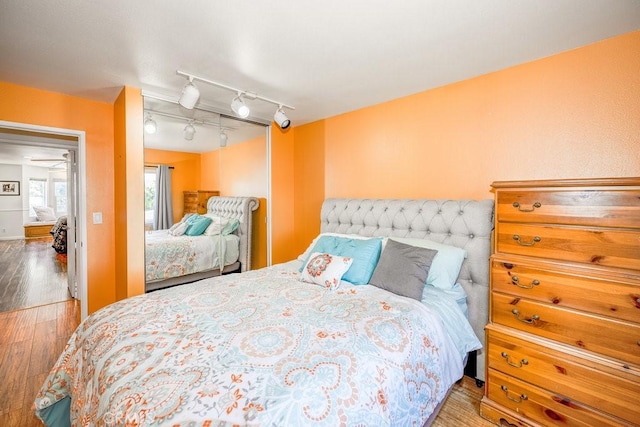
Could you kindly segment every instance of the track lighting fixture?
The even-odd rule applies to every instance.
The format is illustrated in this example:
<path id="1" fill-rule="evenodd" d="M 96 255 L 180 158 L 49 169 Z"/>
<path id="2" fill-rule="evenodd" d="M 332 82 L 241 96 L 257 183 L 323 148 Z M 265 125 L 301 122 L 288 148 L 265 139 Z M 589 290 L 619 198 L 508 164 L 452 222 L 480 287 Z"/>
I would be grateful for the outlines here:
<path id="1" fill-rule="evenodd" d="M 185 126 L 184 131 L 184 139 L 189 141 L 193 140 L 194 134 L 195 136 L 196 131 L 195 127 L 193 125 L 193 120 L 192 120 Z"/>
<path id="2" fill-rule="evenodd" d="M 242 98 L 242 94 L 238 93 L 231 103 L 231 108 L 237 116 L 241 118 L 245 118 L 249 116 L 250 110 L 248 106 L 244 102 Z"/>
<path id="3" fill-rule="evenodd" d="M 189 80 L 184 86 L 180 97 L 178 102 L 185 108 L 189 109 L 193 109 L 195 105 L 199 99 L 200 93 L 197 87 L 193 83 L 193 77 L 189 76 Z"/>
<path id="4" fill-rule="evenodd" d="M 228 137 L 223 128 L 220 133 L 220 147 L 226 147 Z"/>
<path id="5" fill-rule="evenodd" d="M 156 122 L 152 119 L 151 114 L 148 114 L 147 117 L 144 122 L 144 131 L 149 134 L 153 134 L 156 132 L 157 128 Z"/>
<path id="6" fill-rule="evenodd" d="M 282 106 L 280 105 L 274 115 L 274 121 L 278 124 L 281 129 L 286 129 L 290 126 L 291 122 L 287 117 L 282 110 Z"/>
<path id="7" fill-rule="evenodd" d="M 245 98 L 251 100 L 259 100 L 273 104 L 278 107 L 274 115 L 274 121 L 279 125 L 281 129 L 287 129 L 291 124 L 291 122 L 284 112 L 282 108 L 295 109 L 294 107 L 285 104 L 268 98 L 263 97 L 249 91 L 237 89 L 227 85 L 196 76 L 177 70 L 176 73 L 188 78 L 189 82 L 185 86 L 179 101 L 180 105 L 190 109 L 193 108 L 199 97 L 199 91 L 192 82 L 195 80 L 228 90 L 236 93 L 236 97 L 231 101 L 231 108 L 236 115 L 241 118 L 247 118 L 251 112 L 244 100 Z"/>

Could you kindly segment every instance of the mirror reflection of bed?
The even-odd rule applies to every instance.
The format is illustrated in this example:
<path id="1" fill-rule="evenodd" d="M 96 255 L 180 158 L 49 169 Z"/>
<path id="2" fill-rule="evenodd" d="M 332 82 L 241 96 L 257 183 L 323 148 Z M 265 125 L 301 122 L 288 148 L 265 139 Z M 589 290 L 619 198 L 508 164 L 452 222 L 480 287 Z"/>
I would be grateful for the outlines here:
<path id="1" fill-rule="evenodd" d="M 144 100 L 145 120 L 155 123 L 155 133 L 144 132 L 145 181 L 146 291 L 189 282 L 221 273 L 218 254 L 222 249 L 224 259 L 222 273 L 260 268 L 267 266 L 267 227 L 266 220 L 268 189 L 267 162 L 267 125 L 239 120 L 201 109 L 187 110 L 174 103 L 160 100 L 146 93 Z M 207 216 L 211 221 L 200 236 L 173 236 L 166 231 L 175 225 L 179 234 L 184 229 L 178 225 L 183 221 L 200 222 L 200 229 Z M 232 232 L 223 236 L 212 234 L 215 224 L 228 219 L 237 219 L 240 225 Z M 162 181 L 162 172 L 158 166 L 167 166 L 170 191 L 164 192 L 155 187 Z M 162 238 L 173 244 L 173 249 L 159 249 Z M 219 197 L 218 201 L 208 211 L 207 204 L 211 197 Z M 194 225 L 188 224 L 190 235 L 199 230 Z M 178 247 L 189 250 L 191 255 L 179 254 Z M 219 226 L 225 234 L 227 229 Z M 165 266 L 157 265 L 161 260 Z"/>

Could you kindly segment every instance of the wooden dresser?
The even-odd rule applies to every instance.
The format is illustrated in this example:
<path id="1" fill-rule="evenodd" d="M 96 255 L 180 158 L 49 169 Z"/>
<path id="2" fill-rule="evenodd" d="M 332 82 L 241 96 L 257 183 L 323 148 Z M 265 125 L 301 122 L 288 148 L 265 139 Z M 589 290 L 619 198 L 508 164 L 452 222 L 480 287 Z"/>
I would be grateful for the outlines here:
<path id="1" fill-rule="evenodd" d="M 494 252 L 491 258 L 490 324 L 486 328 L 487 356 L 487 379 L 480 409 L 482 416 L 502 426 L 617 426 L 640 425 L 640 178 L 494 182 L 496 204 Z"/>
<path id="2" fill-rule="evenodd" d="M 184 191 L 184 208 L 183 215 L 187 213 L 194 213 L 203 214 L 207 212 L 207 203 L 209 198 L 215 196 L 219 196 L 219 191 L 213 191 L 198 190 L 194 191 Z"/>

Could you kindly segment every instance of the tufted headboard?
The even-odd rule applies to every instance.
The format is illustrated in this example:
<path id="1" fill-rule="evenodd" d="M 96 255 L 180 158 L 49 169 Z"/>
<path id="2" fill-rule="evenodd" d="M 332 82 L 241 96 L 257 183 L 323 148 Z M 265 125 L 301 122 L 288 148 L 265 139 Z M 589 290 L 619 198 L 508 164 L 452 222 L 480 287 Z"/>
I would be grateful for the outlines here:
<path id="1" fill-rule="evenodd" d="M 469 320 L 476 334 L 484 346 L 484 328 L 488 322 L 489 296 L 489 262 L 493 224 L 494 201 L 490 199 L 477 201 L 473 200 L 382 199 L 325 199 L 321 212 L 321 232 L 333 232 L 366 236 L 403 237 L 426 239 L 466 249 L 467 255 L 457 281 L 464 287 L 468 297 Z M 484 380 L 484 349 L 477 352 L 477 379 Z"/>
<path id="2" fill-rule="evenodd" d="M 236 232 L 239 236 L 239 260 L 241 264 L 241 272 L 251 270 L 251 253 L 252 231 L 252 213 L 259 208 L 259 202 L 257 198 L 253 197 L 211 197 L 207 203 L 207 212 L 221 217 L 234 218 L 239 220 L 239 225 Z"/>

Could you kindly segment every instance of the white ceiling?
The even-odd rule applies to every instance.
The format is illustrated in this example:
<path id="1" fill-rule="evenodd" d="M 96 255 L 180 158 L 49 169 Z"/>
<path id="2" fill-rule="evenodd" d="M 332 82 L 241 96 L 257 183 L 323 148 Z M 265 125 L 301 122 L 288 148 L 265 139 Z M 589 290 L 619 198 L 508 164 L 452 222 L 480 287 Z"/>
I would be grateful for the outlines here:
<path id="1" fill-rule="evenodd" d="M 167 0 L 53 1 L 27 0 L 0 0 L 0 80 L 112 103 L 124 85 L 140 87 L 143 91 L 176 99 L 186 80 L 175 72 L 180 70 L 294 106 L 296 111 L 285 110 L 295 126 L 534 60 L 627 32 L 640 29 L 640 1 L 636 0 L 318 0 L 273 0 L 266 2 L 194 0 L 183 2 Z M 220 111 L 229 111 L 232 92 L 197 83 L 202 95 L 200 105 Z M 255 100 L 250 102 L 253 119 L 271 121 L 275 106 Z"/>

